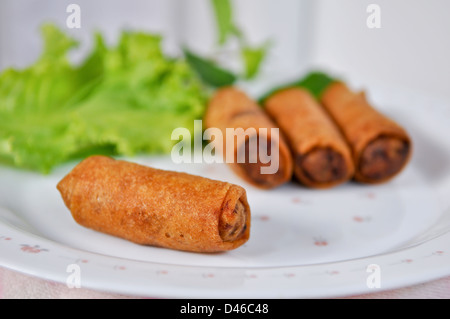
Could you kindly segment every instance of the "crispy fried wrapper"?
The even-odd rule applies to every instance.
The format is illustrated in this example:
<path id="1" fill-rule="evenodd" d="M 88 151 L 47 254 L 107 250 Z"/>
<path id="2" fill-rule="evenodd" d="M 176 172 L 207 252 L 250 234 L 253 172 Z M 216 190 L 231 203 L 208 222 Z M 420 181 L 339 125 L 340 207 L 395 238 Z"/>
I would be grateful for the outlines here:
<path id="1" fill-rule="evenodd" d="M 352 154 L 355 165 L 355 180 L 362 183 L 377 184 L 389 181 L 401 172 L 406 166 L 412 155 L 412 142 L 410 137 L 403 127 L 374 108 L 368 101 L 364 92 L 360 93 L 355 93 L 345 84 L 341 82 L 336 82 L 327 89 L 322 96 L 321 100 L 325 108 L 341 129 L 352 150 Z"/>
<path id="2" fill-rule="evenodd" d="M 291 181 L 293 172 L 293 163 L 291 154 L 283 136 L 279 133 L 279 129 L 257 103 L 239 89 L 232 87 L 227 87 L 217 91 L 211 100 L 205 115 L 205 128 L 218 128 L 222 133 L 223 139 L 222 143 L 224 151 L 222 155 L 233 171 L 244 180 L 250 184 L 262 189 L 272 189 Z M 243 138 L 227 138 L 227 129 L 235 130 L 240 129 L 247 133 Z M 263 168 L 276 168 L 273 172 L 265 173 Z M 238 154 L 245 154 L 245 160 L 239 160 Z M 232 156 L 231 162 L 227 155 L 231 150 Z M 272 147 L 276 150 L 275 154 L 271 153 Z"/>
<path id="3" fill-rule="evenodd" d="M 282 90 L 271 96 L 265 103 L 265 110 L 281 129 L 289 144 L 295 160 L 294 174 L 301 183 L 308 187 L 322 189 L 333 187 L 345 182 L 352 178 L 354 173 L 354 167 L 349 147 L 339 130 L 330 117 L 308 91 L 297 87 Z"/>
<path id="4" fill-rule="evenodd" d="M 248 241 L 250 233 L 250 208 L 247 201 L 246 192 L 242 187 L 189 174 L 160 170 L 137 164 L 101 156 L 93 156 L 84 160 L 59 182 L 57 188 L 76 222 L 85 227 L 104 233 L 125 239 L 138 244 L 162 247 L 171 249 L 204 253 L 222 252 L 236 249 Z"/>

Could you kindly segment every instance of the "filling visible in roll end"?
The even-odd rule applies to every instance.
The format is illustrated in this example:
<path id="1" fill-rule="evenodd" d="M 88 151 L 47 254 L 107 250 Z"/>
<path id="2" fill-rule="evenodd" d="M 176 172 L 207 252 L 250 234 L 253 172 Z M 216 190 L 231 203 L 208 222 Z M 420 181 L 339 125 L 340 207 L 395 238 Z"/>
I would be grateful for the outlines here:
<path id="1" fill-rule="evenodd" d="M 336 183 L 345 180 L 348 174 L 348 169 L 345 160 L 341 154 L 329 148 L 318 148 L 309 152 L 309 153 L 298 158 L 298 165 L 303 171 L 305 176 L 313 182 L 326 185 Z"/>
<path id="2" fill-rule="evenodd" d="M 405 165 L 408 160 L 410 151 L 410 146 L 408 142 L 402 139 L 396 137 L 380 136 L 370 143 L 368 145 L 364 150 L 360 158 L 359 165 L 360 174 L 365 178 L 375 182 L 382 181 L 391 178 L 401 171 L 401 170 Z"/>
<path id="3" fill-rule="evenodd" d="M 282 184 L 288 180 L 286 176 L 286 160 L 284 159 L 284 155 L 281 151 L 280 146 L 269 137 L 267 143 L 265 139 L 258 136 L 251 136 L 240 148 L 239 152 L 245 152 L 245 159 L 244 163 L 238 163 L 248 180 L 259 187 L 264 188 L 273 188 Z M 267 168 L 273 168 L 274 173 L 269 173 L 263 174 L 263 168 L 269 169 Z M 272 148 L 278 150 L 278 154 L 272 154 Z M 266 150 L 261 151 L 261 146 Z M 251 148 L 252 145 L 257 147 Z M 276 143 L 273 146 L 272 143 Z"/>
<path id="4" fill-rule="evenodd" d="M 233 211 L 225 211 L 221 216 L 219 222 L 219 232 L 220 236 L 224 242 L 233 242 L 241 238 L 245 233 L 247 226 L 247 213 L 244 204 L 239 199 Z"/>

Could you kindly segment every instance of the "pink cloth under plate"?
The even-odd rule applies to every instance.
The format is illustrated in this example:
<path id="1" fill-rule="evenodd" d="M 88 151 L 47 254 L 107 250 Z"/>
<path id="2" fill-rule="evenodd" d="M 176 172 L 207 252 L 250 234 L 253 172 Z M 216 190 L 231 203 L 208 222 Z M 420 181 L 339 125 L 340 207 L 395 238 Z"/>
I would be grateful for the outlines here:
<path id="1" fill-rule="evenodd" d="M 137 297 L 111 293 L 98 291 L 82 288 L 70 288 L 66 285 L 61 283 L 57 283 L 30 276 L 4 268 L 0 268 L 0 299 L 136 299 Z M 438 280 L 403 288 L 392 290 L 376 292 L 370 294 L 340 297 L 347 299 L 450 299 L 450 277 L 446 277 Z M 158 296 L 148 296 L 148 298 L 158 298 Z"/>

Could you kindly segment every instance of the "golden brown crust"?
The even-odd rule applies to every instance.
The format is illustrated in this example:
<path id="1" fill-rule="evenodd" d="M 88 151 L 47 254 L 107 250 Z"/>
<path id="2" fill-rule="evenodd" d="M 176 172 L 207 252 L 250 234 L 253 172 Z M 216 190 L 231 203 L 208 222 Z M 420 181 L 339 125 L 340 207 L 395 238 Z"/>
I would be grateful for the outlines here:
<path id="1" fill-rule="evenodd" d="M 289 88 L 276 93 L 266 101 L 265 107 L 267 112 L 282 130 L 296 159 L 294 171 L 295 175 L 300 182 L 309 187 L 316 188 L 329 188 L 348 181 L 353 176 L 354 168 L 349 147 L 338 129 L 329 116 L 307 91 L 300 88 Z"/>
<path id="2" fill-rule="evenodd" d="M 244 189 L 238 186 L 187 174 L 160 170 L 136 164 L 100 156 L 93 156 L 83 161 L 72 170 L 57 186 L 67 207 L 71 212 L 73 217 L 80 225 L 143 245 L 158 246 L 173 249 L 197 252 L 217 252 L 235 249 L 243 244 L 249 239 L 250 229 L 250 210 Z M 238 204 L 245 208 L 241 214 L 246 221 L 227 219 L 233 227 L 240 228 L 239 235 L 225 240 L 221 237 L 219 224 L 223 217 L 232 214 Z"/>
<path id="3" fill-rule="evenodd" d="M 224 138 L 223 144 L 226 149 L 231 149 L 231 141 L 226 139 L 226 132 L 227 128 L 234 129 L 240 128 L 244 130 L 251 129 L 255 129 L 256 135 L 248 136 L 240 144 L 233 142 L 234 163 L 228 163 L 235 173 L 249 183 L 257 187 L 264 189 L 271 189 L 279 186 L 291 180 L 293 172 L 293 160 L 288 147 L 282 135 L 272 136 L 271 128 L 277 128 L 273 122 L 258 105 L 243 92 L 233 87 L 219 89 L 211 100 L 205 115 L 205 124 L 206 128 L 216 128 L 220 129 Z M 259 157 L 257 163 L 250 163 L 247 157 L 244 163 L 238 163 L 237 152 L 245 150 L 247 155 L 250 141 L 256 140 L 258 145 L 260 140 L 265 140 L 269 143 L 278 139 L 279 143 L 278 147 L 279 153 L 279 170 L 274 174 L 261 174 L 261 167 L 271 165 L 262 162 Z M 267 129 L 267 135 L 264 131 L 259 129 Z M 256 151 L 259 153 L 259 146 Z M 226 157 L 226 150 L 223 156 Z"/>
<path id="4" fill-rule="evenodd" d="M 352 92 L 344 83 L 338 82 L 329 87 L 324 93 L 321 100 L 325 108 L 340 128 L 349 144 L 352 150 L 352 156 L 356 167 L 355 180 L 365 183 L 380 183 L 385 182 L 391 179 L 401 172 L 408 162 L 411 157 L 412 147 L 412 142 L 406 131 L 398 124 L 373 108 L 368 102 L 364 93 L 358 93 Z M 380 138 L 382 142 L 386 138 L 392 142 L 385 142 L 377 143 L 377 149 L 385 153 L 376 160 L 369 160 L 368 157 L 373 156 L 373 152 L 365 149 Z M 371 163 L 377 167 L 371 167 L 368 163 Z M 399 154 L 395 155 L 397 149 Z M 382 163 L 384 158 L 386 162 Z"/>

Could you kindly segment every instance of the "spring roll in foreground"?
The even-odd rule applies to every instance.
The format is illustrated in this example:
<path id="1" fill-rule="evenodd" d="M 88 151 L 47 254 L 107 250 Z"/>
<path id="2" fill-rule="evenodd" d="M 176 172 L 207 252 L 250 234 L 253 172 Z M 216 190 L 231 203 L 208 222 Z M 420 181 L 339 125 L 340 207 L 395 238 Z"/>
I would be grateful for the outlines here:
<path id="1" fill-rule="evenodd" d="M 277 92 L 265 100 L 265 108 L 268 113 L 281 129 L 288 142 L 295 159 L 294 173 L 297 179 L 306 186 L 313 188 L 329 188 L 345 182 L 352 178 L 354 171 L 353 163 L 348 145 L 338 129 L 329 116 L 309 92 L 301 88 L 291 87 Z"/>
<path id="2" fill-rule="evenodd" d="M 232 87 L 219 89 L 211 100 L 205 115 L 205 128 L 218 128 L 222 132 L 224 150 L 223 155 L 227 162 L 236 174 L 252 185 L 264 189 L 271 189 L 279 186 L 291 180 L 293 172 L 293 161 L 288 147 L 278 128 L 258 104 L 247 96 L 244 92 Z M 242 138 L 227 138 L 227 129 L 241 129 L 248 133 Z M 226 157 L 230 150 L 233 155 L 231 163 Z M 275 168 L 271 173 L 264 172 L 264 168 Z M 239 160 L 239 154 L 245 154 L 245 160 Z M 274 129 L 279 132 L 274 134 Z"/>
<path id="3" fill-rule="evenodd" d="M 57 186 L 66 205 L 77 223 L 88 228 L 125 239 L 138 244 L 156 246 L 179 250 L 197 252 L 220 252 L 235 249 L 248 241 L 250 229 L 250 210 L 244 189 L 238 186 L 187 174 L 161 170 L 102 156 L 94 156 L 86 159 L 76 166 Z"/>
<path id="4" fill-rule="evenodd" d="M 373 108 L 367 100 L 364 93 L 356 93 L 352 91 L 342 82 L 335 82 L 327 87 L 321 97 L 321 101 L 328 112 L 341 129 L 351 147 L 355 166 L 355 180 L 364 183 L 375 184 L 388 181 L 401 172 L 410 159 L 412 151 L 412 142 L 406 131 L 398 124 Z"/>

